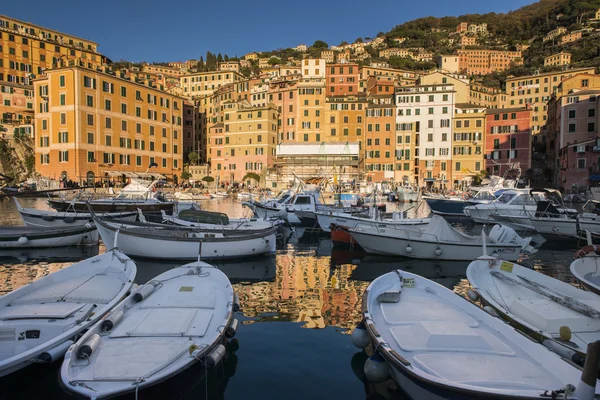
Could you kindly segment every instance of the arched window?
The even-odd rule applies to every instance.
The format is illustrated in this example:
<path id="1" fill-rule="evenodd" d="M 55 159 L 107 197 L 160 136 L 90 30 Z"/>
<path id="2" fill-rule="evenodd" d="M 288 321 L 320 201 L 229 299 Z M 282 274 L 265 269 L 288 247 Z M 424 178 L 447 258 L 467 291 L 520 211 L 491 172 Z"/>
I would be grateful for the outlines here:
<path id="1" fill-rule="evenodd" d="M 95 182 L 95 176 L 94 172 L 90 171 L 88 171 L 86 175 L 86 179 L 88 187 L 89 186 L 93 186 Z"/>

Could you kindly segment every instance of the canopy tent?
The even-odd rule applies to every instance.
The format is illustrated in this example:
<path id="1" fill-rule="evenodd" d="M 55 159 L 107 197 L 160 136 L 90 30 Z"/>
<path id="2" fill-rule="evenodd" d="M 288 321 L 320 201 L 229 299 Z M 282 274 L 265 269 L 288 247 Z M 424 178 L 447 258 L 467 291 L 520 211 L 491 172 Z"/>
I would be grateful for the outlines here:
<path id="1" fill-rule="evenodd" d="M 140 178 L 145 179 L 149 178 L 160 179 L 166 180 L 167 179 L 165 175 L 158 173 L 136 172 L 123 171 L 119 171 L 105 170 L 103 172 L 110 177 L 117 177 L 124 176 L 135 179 Z"/>

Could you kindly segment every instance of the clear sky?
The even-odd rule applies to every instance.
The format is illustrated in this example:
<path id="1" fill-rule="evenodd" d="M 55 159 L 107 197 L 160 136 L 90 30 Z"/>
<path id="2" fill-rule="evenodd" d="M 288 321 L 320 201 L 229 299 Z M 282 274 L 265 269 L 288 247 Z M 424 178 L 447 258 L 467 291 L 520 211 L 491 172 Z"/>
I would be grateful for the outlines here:
<path id="1" fill-rule="evenodd" d="M 27 1 L 5 0 L 0 8 L 0 13 L 97 42 L 101 53 L 116 61 L 123 59 L 131 61 L 182 61 L 206 55 L 206 51 L 238 56 L 254 51 L 267 51 L 279 48 L 292 47 L 302 43 L 309 45 L 320 39 L 335 46 L 342 41 L 352 42 L 359 37 L 375 37 L 379 31 L 385 32 L 397 25 L 416 18 L 432 15 L 439 17 L 449 15 L 455 16 L 472 13 L 505 12 L 533 2 L 533 0 L 506 0 L 497 2 L 486 0 L 428 0 L 424 1 L 404 0 L 353 1 L 343 0 L 305 0 L 301 1 L 279 0 L 174 0 L 103 0 L 99 1 L 81 0 L 31 0 Z"/>

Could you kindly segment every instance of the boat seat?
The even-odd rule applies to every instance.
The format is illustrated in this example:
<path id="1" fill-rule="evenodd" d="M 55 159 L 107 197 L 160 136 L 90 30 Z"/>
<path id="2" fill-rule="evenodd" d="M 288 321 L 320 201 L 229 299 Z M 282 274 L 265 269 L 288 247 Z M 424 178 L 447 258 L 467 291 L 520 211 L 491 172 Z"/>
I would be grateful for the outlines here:
<path id="1" fill-rule="evenodd" d="M 423 293 L 408 290 L 403 292 L 398 303 L 380 303 L 380 308 L 385 322 L 390 325 L 409 324 L 424 321 L 449 321 L 462 322 L 472 327 L 478 327 L 478 322 L 468 315 L 440 298 Z"/>
<path id="2" fill-rule="evenodd" d="M 91 278 L 87 273 L 86 275 L 76 276 L 61 282 L 52 283 L 47 286 L 39 288 L 16 299 L 11 302 L 12 305 L 38 303 L 53 302 L 60 301 L 63 297 L 82 285 Z"/>
<path id="3" fill-rule="evenodd" d="M 414 365 L 430 374 L 449 381 L 490 388 L 506 389 L 511 388 L 538 388 L 542 390 L 556 388 L 555 378 L 550 374 L 546 374 L 530 361 L 521 358 L 496 355 L 466 353 L 462 351 L 457 353 L 431 353 L 419 354 L 411 359 Z"/>
<path id="4" fill-rule="evenodd" d="M 519 300 L 514 302 L 510 307 L 510 311 L 518 318 L 528 323 L 542 331 L 552 334 L 558 334 L 561 326 L 568 326 L 572 332 L 595 331 L 600 330 L 600 320 L 589 318 L 581 314 L 560 305 L 552 300 L 544 298 L 545 299 Z M 598 309 L 598 302 L 593 302 L 581 301 L 581 302 Z"/>
<path id="5" fill-rule="evenodd" d="M 77 302 L 96 303 L 107 304 L 117 296 L 122 289 L 124 284 L 122 280 L 115 276 L 105 275 L 96 275 L 72 291 L 64 297 L 64 301 Z"/>
<path id="6" fill-rule="evenodd" d="M 492 334 L 485 330 L 471 327 L 464 322 L 442 321 L 427 321 L 408 325 L 390 327 L 390 332 L 395 341 L 403 351 L 417 352 L 428 351 L 443 351 L 470 352 L 481 354 L 491 354 L 509 356 L 515 356 L 515 352 Z"/>
<path id="7" fill-rule="evenodd" d="M 206 309 L 214 309 L 216 304 L 216 293 L 213 285 L 188 283 L 181 285 L 178 283 L 169 290 L 161 289 L 161 294 L 157 296 L 151 295 L 139 305 L 141 309 L 156 308 L 183 308 Z"/>
<path id="8" fill-rule="evenodd" d="M 0 311 L 0 319 L 65 319 L 74 314 L 86 306 L 90 307 L 92 305 L 63 302 L 54 302 L 56 303 L 32 304 L 27 304 L 15 306 L 5 307 Z"/>
<path id="9" fill-rule="evenodd" d="M 204 336 L 212 318 L 213 310 L 188 308 L 159 308 L 157 309 L 140 309 L 129 312 L 125 317 L 110 334 L 110 338 L 129 337 L 169 337 L 192 336 Z"/>
<path id="10" fill-rule="evenodd" d="M 110 340 L 102 344 L 97 353 L 97 357 L 90 372 L 94 376 L 80 376 L 79 379 L 109 380 L 135 380 L 140 377 L 147 378 L 171 363 L 188 351 L 191 342 L 186 337 L 178 340 L 168 339 L 158 339 L 135 338 L 124 340 Z"/>

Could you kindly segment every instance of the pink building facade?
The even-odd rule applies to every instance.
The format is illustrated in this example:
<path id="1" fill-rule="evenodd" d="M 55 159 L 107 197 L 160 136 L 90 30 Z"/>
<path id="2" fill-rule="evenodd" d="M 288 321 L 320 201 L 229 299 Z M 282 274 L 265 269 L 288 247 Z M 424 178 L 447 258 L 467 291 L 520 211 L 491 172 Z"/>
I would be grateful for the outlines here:
<path id="1" fill-rule="evenodd" d="M 523 108 L 510 108 L 506 109 L 496 109 L 488 110 L 486 114 L 485 164 L 489 174 L 498 175 L 502 176 L 507 170 L 518 165 L 523 172 L 531 168 L 531 109 Z"/>

